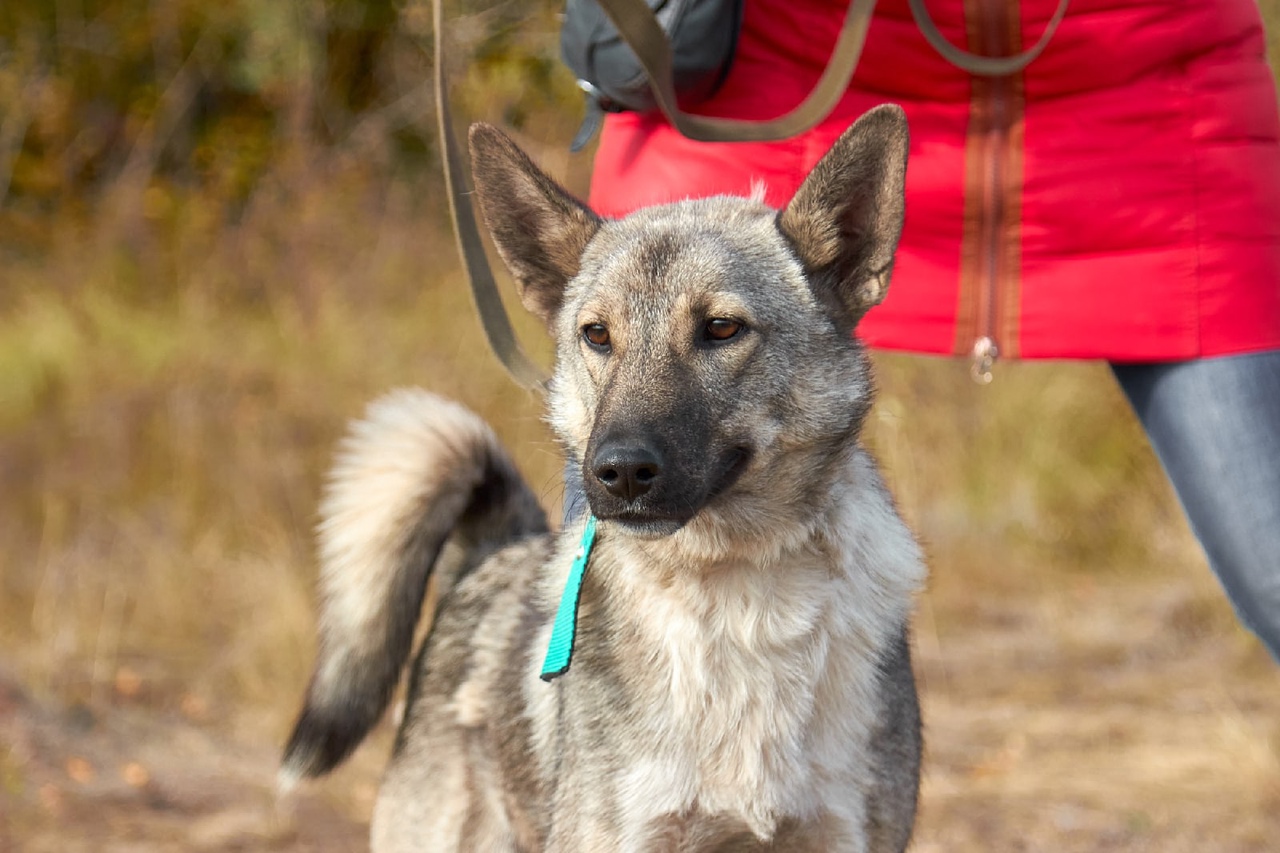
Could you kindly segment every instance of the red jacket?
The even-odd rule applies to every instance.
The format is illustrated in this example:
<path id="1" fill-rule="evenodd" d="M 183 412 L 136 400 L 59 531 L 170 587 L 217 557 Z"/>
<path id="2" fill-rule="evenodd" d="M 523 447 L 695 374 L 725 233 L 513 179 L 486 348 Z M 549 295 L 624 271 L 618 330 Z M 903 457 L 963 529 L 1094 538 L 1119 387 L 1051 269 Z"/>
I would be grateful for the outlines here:
<path id="1" fill-rule="evenodd" d="M 904 106 L 913 132 L 907 182 L 907 221 L 888 298 L 865 319 L 860 333 L 872 345 L 930 353 L 969 353 L 984 336 L 994 341 L 1002 356 L 1169 360 L 1280 348 L 1280 120 L 1256 0 L 1076 0 L 1044 53 L 1017 76 L 974 79 L 942 59 L 919 33 L 904 0 L 880 0 L 854 82 L 832 117 L 802 137 L 779 143 L 694 143 L 679 136 L 657 115 L 618 114 L 608 118 L 596 156 L 590 202 L 603 214 L 618 215 L 639 206 L 690 196 L 749 192 L 753 182 L 765 182 L 771 203 L 781 206 L 839 133 L 870 106 L 890 100 Z M 748 0 L 738 54 L 724 87 L 696 112 L 743 118 L 771 118 L 798 104 L 820 74 L 843 19 L 847 0 Z M 988 55 L 1008 55 L 1036 43 L 1057 0 L 927 0 L 935 23 L 954 45 Z"/>

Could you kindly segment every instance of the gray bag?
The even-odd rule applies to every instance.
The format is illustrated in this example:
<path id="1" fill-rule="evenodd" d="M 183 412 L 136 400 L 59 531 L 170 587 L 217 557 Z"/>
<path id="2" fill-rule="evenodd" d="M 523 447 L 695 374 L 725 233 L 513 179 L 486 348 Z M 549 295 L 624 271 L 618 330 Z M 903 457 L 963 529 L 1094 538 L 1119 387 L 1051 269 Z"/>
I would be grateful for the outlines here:
<path id="1" fill-rule="evenodd" d="M 635 52 L 623 39 L 596 0 L 567 0 L 561 35 L 561 55 L 588 97 L 588 115 L 574 145 L 574 151 L 583 146 L 598 126 L 602 112 L 649 111 L 658 107 L 647 76 Z M 674 87 L 677 97 L 686 104 L 696 103 L 711 96 L 725 80 L 731 66 L 741 24 L 744 0 L 644 0 L 656 17 L 670 44 Z"/>

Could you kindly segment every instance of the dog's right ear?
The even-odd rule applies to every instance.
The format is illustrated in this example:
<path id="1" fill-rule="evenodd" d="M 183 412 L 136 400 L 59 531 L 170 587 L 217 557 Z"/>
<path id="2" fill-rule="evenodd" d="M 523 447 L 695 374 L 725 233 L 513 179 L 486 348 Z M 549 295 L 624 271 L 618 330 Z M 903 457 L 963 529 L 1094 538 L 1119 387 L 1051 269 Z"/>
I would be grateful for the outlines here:
<path id="1" fill-rule="evenodd" d="M 566 283 L 578 273 L 581 254 L 602 223 L 600 218 L 543 172 L 500 130 L 485 123 L 472 124 L 469 135 L 473 175 L 482 213 L 500 255 L 516 280 L 522 304 L 550 327 L 561 306 Z"/>

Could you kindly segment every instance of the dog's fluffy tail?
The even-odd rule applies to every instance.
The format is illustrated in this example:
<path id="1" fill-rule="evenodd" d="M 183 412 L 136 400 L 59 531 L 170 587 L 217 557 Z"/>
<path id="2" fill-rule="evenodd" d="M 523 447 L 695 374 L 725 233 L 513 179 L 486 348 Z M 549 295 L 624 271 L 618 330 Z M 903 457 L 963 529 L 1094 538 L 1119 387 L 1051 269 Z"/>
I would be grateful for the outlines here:
<path id="1" fill-rule="evenodd" d="M 330 476 L 318 527 L 321 601 L 318 656 L 302 711 L 286 747 L 279 781 L 286 790 L 300 779 L 327 773 L 350 754 L 386 710 L 409 654 L 429 574 L 449 537 L 468 551 L 486 551 L 518 537 L 547 530 L 545 514 L 486 423 L 465 408 L 420 390 L 399 390 L 371 403 L 364 419 L 353 424 Z M 479 553 L 463 562 L 473 566 Z M 440 577 L 437 585 L 457 579 Z"/>

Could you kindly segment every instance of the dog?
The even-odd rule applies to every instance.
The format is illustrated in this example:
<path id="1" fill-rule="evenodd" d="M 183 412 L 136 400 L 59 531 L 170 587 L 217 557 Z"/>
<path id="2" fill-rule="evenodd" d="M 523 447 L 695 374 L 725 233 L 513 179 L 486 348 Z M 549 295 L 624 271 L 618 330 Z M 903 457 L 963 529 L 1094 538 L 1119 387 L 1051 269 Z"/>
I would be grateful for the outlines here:
<path id="1" fill-rule="evenodd" d="M 756 197 L 685 200 L 606 221 L 564 190 L 497 129 L 477 124 L 469 132 L 474 178 L 484 220 L 527 308 L 544 321 L 558 343 L 547 418 L 582 481 L 589 509 L 554 535 L 535 496 L 485 423 L 463 407 L 420 390 L 399 390 L 374 403 L 346 438 L 323 498 L 319 533 L 321 603 L 318 659 L 280 771 L 287 783 L 323 774 L 346 758 L 387 709 L 411 650 L 429 573 L 438 584 L 432 622 L 412 671 L 406 708 L 372 819 L 372 848 L 384 851 L 903 851 L 912 833 L 918 789 L 922 731 L 909 648 L 909 617 L 926 573 L 922 557 L 859 437 L 874 395 L 869 360 L 853 329 L 885 295 L 903 222 L 908 132 L 902 110 L 886 105 L 864 115 L 840 137 L 781 212 Z M 568 614 L 570 658 L 556 671 L 539 671 L 558 630 L 557 615 Z"/>

